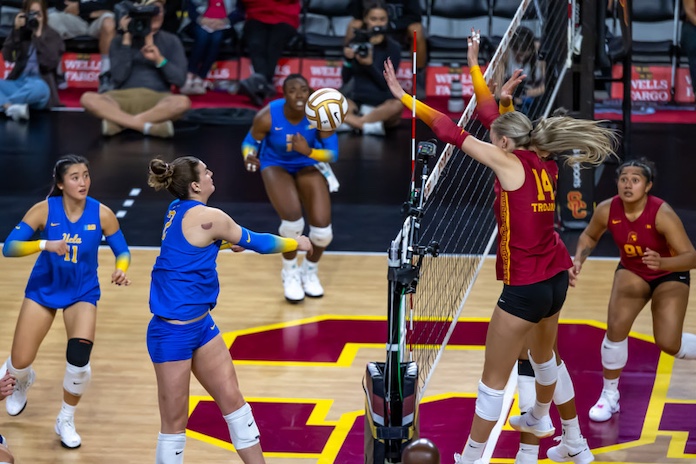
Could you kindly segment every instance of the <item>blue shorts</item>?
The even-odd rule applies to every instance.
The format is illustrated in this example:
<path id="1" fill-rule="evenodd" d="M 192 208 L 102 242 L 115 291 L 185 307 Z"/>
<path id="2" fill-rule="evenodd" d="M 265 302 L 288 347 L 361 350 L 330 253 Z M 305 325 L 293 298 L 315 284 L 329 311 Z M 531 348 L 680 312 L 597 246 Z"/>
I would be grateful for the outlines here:
<path id="1" fill-rule="evenodd" d="M 157 316 L 153 316 L 148 326 L 147 337 L 147 346 L 149 354 L 153 363 L 160 363 L 185 360 L 191 359 L 195 351 L 206 344 L 221 332 L 220 331 L 209 312 L 203 319 L 187 324 L 173 324 Z"/>
<path id="2" fill-rule="evenodd" d="M 267 154 L 265 154 L 259 158 L 260 164 L 260 171 L 271 166 L 278 166 L 282 168 L 292 175 L 297 173 L 306 167 L 315 166 L 318 162 L 308 157 L 302 157 L 299 159 L 283 159 Z"/>

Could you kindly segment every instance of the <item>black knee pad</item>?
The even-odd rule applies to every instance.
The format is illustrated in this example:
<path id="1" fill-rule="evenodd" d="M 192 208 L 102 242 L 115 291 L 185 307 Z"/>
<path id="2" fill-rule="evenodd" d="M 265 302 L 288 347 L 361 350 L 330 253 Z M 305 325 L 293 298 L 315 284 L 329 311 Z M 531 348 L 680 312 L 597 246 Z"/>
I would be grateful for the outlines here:
<path id="1" fill-rule="evenodd" d="M 89 363 L 93 342 L 89 340 L 80 338 L 73 338 L 68 340 L 66 354 L 67 362 L 77 367 L 84 367 Z"/>
<path id="2" fill-rule="evenodd" d="M 518 362 L 518 375 L 524 376 L 533 377 L 535 376 L 533 368 L 529 360 L 527 359 L 519 359 Z"/>

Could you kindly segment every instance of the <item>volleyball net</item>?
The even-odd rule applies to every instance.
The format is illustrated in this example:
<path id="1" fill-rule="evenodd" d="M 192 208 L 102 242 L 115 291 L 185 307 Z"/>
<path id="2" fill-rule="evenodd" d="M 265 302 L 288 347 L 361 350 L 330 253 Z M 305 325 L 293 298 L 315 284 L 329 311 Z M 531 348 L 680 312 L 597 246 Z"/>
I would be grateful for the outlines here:
<path id="1" fill-rule="evenodd" d="M 487 256 L 495 244 L 497 229 L 493 209 L 494 196 L 492 171 L 448 144 L 439 156 L 422 189 L 423 203 L 422 219 L 414 235 L 414 242 L 422 247 L 437 242 L 440 256 L 419 256 L 420 274 L 415 292 L 403 295 L 401 303 L 403 318 L 403 360 L 415 362 L 418 366 L 419 396 L 423 395 L 441 356 L 450 340 L 473 284 Z M 522 0 L 504 33 L 496 39 L 494 30 L 490 30 L 488 38 L 482 30 L 482 50 L 485 43 L 490 44 L 491 56 L 485 67 L 484 78 L 490 84 L 496 80 L 498 90 L 515 69 L 522 68 L 529 77 L 519 87 L 515 97 L 515 108 L 525 113 L 533 120 L 550 114 L 562 83 L 572 61 L 573 45 L 576 38 L 577 10 L 574 0 Z M 478 139 L 489 140 L 487 131 L 477 119 L 475 98 L 471 98 L 458 123 Z M 400 244 L 409 236 L 404 232 L 410 227 L 408 218 L 396 240 Z"/>

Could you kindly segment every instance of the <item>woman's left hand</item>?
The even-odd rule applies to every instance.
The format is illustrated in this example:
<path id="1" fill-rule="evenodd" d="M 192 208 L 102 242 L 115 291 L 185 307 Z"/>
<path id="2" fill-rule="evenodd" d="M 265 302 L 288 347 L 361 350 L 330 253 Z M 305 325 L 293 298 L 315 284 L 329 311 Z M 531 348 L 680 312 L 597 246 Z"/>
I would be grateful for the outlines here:
<path id="1" fill-rule="evenodd" d="M 130 285 L 131 281 L 127 278 L 126 274 L 121 270 L 120 269 L 116 269 L 112 274 L 112 283 L 120 286 L 122 285 L 126 286 Z"/>
<path id="2" fill-rule="evenodd" d="M 297 133 L 292 136 L 292 149 L 308 157 L 311 152 L 311 149 L 308 144 L 306 139 L 299 133 Z"/>
<path id="3" fill-rule="evenodd" d="M 661 257 L 658 252 L 647 248 L 642 258 L 642 262 L 651 270 L 660 270 L 661 261 Z"/>

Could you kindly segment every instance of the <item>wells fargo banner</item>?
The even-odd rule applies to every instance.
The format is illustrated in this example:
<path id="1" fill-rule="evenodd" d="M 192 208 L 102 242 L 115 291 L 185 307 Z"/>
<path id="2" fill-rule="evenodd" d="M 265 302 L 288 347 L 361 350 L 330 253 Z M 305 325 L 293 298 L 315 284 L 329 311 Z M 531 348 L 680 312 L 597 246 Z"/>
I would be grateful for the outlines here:
<path id="1" fill-rule="evenodd" d="M 653 102 L 671 102 L 671 88 L 672 70 L 670 65 L 634 65 L 632 69 L 631 84 L 631 97 L 632 101 Z M 675 101 L 681 103 L 694 102 L 694 92 L 688 68 L 677 68 L 675 78 Z M 623 83 L 612 83 L 611 98 L 621 99 L 623 94 Z M 613 78 L 620 78 L 622 74 L 622 69 L 620 65 L 615 65 L 612 70 Z"/>

